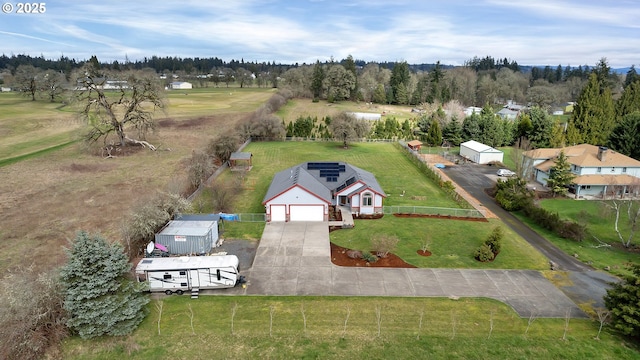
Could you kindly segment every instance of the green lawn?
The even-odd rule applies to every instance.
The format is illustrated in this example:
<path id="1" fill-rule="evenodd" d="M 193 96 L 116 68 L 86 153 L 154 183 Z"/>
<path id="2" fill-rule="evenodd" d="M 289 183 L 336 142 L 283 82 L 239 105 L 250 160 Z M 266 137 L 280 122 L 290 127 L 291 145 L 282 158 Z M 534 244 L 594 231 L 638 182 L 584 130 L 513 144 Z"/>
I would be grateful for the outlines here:
<path id="1" fill-rule="evenodd" d="M 373 220 L 357 220 L 354 229 L 344 229 L 330 232 L 330 240 L 337 245 L 348 248 L 366 251 L 372 250 L 370 241 L 378 234 L 395 235 L 400 240 L 394 253 L 407 262 L 418 267 L 431 268 L 525 269 L 535 269 L 542 270 L 548 268 L 548 260 L 514 232 L 498 220 L 492 220 L 488 222 L 478 222 L 458 220 L 445 220 L 425 218 L 400 218 L 388 214 L 381 219 Z M 485 240 L 493 228 L 498 225 L 502 226 L 505 231 L 502 248 L 500 253 L 493 262 L 482 263 L 474 259 L 474 252 Z M 430 243 L 431 256 L 425 257 L 417 254 L 417 250 L 421 249 L 425 241 Z"/>
<path id="2" fill-rule="evenodd" d="M 597 341 L 598 322 L 590 320 L 570 319 L 565 338 L 565 319 L 535 319 L 527 331 L 528 319 L 522 319 L 508 306 L 490 299 L 397 298 L 345 297 L 254 297 L 202 296 L 196 301 L 183 297 L 173 296 L 149 303 L 150 314 L 133 334 L 127 337 L 103 338 L 86 341 L 73 337 L 64 343 L 62 357 L 66 359 L 169 359 L 417 359 L 422 358 L 445 359 L 638 359 L 638 351 L 632 344 L 604 330 Z M 162 316 L 157 309 L 162 303 Z"/>
<path id="3" fill-rule="evenodd" d="M 253 153 L 253 167 L 246 177 L 243 190 L 235 203 L 234 211 L 241 213 L 264 213 L 263 200 L 274 174 L 287 168 L 306 161 L 343 161 L 373 173 L 387 195 L 384 204 L 388 206 L 397 205 L 407 205 L 457 208 L 461 207 L 438 187 L 421 174 L 401 150 L 391 143 L 352 143 L 347 150 L 342 148 L 341 144 L 332 142 L 253 142 L 243 150 Z M 237 175 L 231 172 L 226 172 L 216 181 L 225 182 L 232 182 Z M 404 192 L 404 196 L 399 196 Z"/>
<path id="4" fill-rule="evenodd" d="M 595 247 L 600 245 L 591 235 L 581 243 L 561 238 L 550 232 L 534 224 L 519 213 L 514 214 L 543 236 L 570 255 L 577 254 L 579 259 L 592 265 L 600 270 L 609 265 L 612 273 L 617 274 L 626 273 L 625 264 L 632 262 L 640 262 L 640 255 L 639 251 L 631 252 L 622 247 L 613 229 L 613 219 L 611 215 L 603 211 L 601 201 L 580 201 L 569 199 L 548 199 L 540 201 L 540 205 L 546 209 L 559 213 L 561 217 L 586 224 L 590 234 L 595 236 L 602 241 L 614 245 L 610 247 Z M 621 229 L 626 232 L 628 228 L 626 223 L 621 222 Z M 633 243 L 636 247 L 640 242 L 640 234 Z"/>

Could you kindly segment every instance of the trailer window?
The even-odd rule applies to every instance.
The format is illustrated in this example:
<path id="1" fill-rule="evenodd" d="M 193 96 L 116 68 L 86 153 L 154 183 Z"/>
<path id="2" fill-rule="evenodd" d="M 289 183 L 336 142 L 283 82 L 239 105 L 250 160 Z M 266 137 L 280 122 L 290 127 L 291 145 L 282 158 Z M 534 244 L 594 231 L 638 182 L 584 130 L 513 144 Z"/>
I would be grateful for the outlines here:
<path id="1" fill-rule="evenodd" d="M 164 277 L 163 277 L 165 280 L 170 279 L 173 277 L 169 274 L 164 274 Z"/>
<path id="2" fill-rule="evenodd" d="M 180 273 L 178 273 L 182 276 L 185 276 L 186 275 L 186 271 L 180 271 Z"/>
<path id="3" fill-rule="evenodd" d="M 181 283 L 180 286 L 185 287 L 189 286 L 186 284 L 188 283 Z"/>
<path id="4" fill-rule="evenodd" d="M 217 280 L 221 280 L 221 276 L 220 269 L 217 269 L 216 272 L 217 276 Z"/>

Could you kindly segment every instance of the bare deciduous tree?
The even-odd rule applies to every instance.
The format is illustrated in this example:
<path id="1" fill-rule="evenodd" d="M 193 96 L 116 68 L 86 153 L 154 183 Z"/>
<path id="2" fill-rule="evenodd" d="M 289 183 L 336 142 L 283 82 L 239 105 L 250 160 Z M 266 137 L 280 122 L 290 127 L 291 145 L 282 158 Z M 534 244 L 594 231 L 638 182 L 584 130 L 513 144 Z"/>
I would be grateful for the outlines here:
<path id="1" fill-rule="evenodd" d="M 160 300 L 156 302 L 155 306 L 158 313 L 158 317 L 157 324 L 158 335 L 161 335 L 161 329 L 160 324 L 161 326 L 161 320 L 163 309 L 163 302 L 164 301 Z"/>
<path id="2" fill-rule="evenodd" d="M 39 88 L 39 83 L 41 80 L 41 69 L 36 68 L 31 65 L 21 65 L 17 67 L 14 79 L 14 87 L 20 92 L 24 95 L 30 97 L 32 101 L 36 101 L 36 94 Z"/>
<path id="3" fill-rule="evenodd" d="M 37 273 L 34 268 L 30 267 L 9 272 L 0 281 L 0 333 L 0 359 L 41 359 L 45 357 L 45 352 L 51 352 L 68 334 L 63 306 L 64 299 L 62 293 L 61 284 L 57 279 L 58 273 Z"/>
<path id="4" fill-rule="evenodd" d="M 145 140 L 146 134 L 150 131 L 156 129 L 153 114 L 157 109 L 163 109 L 165 105 L 161 95 L 159 84 L 152 75 L 140 72 L 100 73 L 91 66 L 84 68 L 79 75 L 77 81 L 78 85 L 76 100 L 82 104 L 81 116 L 87 120 L 92 128 L 86 136 L 87 140 L 94 142 L 102 139 L 107 144 L 110 135 L 116 134 L 118 146 L 139 145 L 155 151 L 156 147 Z M 139 139 L 133 139 L 126 134 L 131 130 L 136 131 Z"/>
<path id="5" fill-rule="evenodd" d="M 612 313 L 608 310 L 603 308 L 597 308 L 596 311 L 599 323 L 599 328 L 596 337 L 597 340 L 600 340 L 600 334 L 604 325 L 611 314 Z"/>
<path id="6" fill-rule="evenodd" d="M 342 113 L 332 119 L 329 125 L 330 130 L 333 135 L 333 137 L 343 142 L 344 148 L 348 148 L 348 143 L 356 139 L 366 136 L 370 130 L 370 124 L 365 120 L 361 120 L 357 119 L 353 116 L 346 113 Z"/>
<path id="7" fill-rule="evenodd" d="M 611 201 L 603 202 L 604 206 L 612 210 L 614 214 L 614 230 L 619 240 L 625 248 L 629 248 L 637 230 L 640 228 L 640 202 L 631 200 L 609 200 Z M 627 221 L 627 227 L 626 234 L 623 234 L 624 231 L 621 227 L 620 221 L 622 221 L 621 217 Z"/>
<path id="8" fill-rule="evenodd" d="M 386 258 L 390 252 L 394 251 L 399 241 L 398 237 L 394 235 L 387 235 L 381 234 L 383 235 L 377 235 L 372 238 L 371 241 L 372 250 L 376 252 L 376 256 L 382 258 Z"/>

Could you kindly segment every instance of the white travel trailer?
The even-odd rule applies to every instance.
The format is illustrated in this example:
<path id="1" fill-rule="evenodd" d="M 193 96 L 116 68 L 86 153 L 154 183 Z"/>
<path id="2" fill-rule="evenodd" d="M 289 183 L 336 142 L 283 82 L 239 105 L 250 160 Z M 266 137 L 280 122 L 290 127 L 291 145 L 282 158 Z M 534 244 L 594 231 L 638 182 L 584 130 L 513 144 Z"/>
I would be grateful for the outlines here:
<path id="1" fill-rule="evenodd" d="M 135 273 L 138 280 L 148 282 L 150 292 L 165 292 L 168 296 L 174 293 L 181 295 L 187 291 L 191 291 L 192 297 L 197 297 L 199 290 L 204 289 L 230 288 L 235 286 L 242 280 L 239 274 L 239 261 L 236 255 L 213 255 L 215 256 L 175 257 L 169 257 L 145 258 L 137 265 Z"/>

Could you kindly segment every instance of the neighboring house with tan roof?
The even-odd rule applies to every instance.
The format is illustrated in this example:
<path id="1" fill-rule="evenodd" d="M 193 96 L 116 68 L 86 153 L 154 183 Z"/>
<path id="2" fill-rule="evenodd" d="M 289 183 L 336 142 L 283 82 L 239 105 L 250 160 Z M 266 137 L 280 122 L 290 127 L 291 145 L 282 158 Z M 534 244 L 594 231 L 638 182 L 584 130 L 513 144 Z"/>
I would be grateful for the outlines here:
<path id="1" fill-rule="evenodd" d="M 597 196 L 602 197 L 615 195 L 620 196 L 624 195 L 637 196 L 640 189 L 640 161 L 634 159 L 607 148 L 586 144 L 582 144 L 563 148 L 530 150 L 524 153 L 523 164 L 525 178 L 530 178 L 546 186 L 547 180 L 557 157 L 561 151 L 564 151 L 572 173 L 576 176 L 569 190 L 578 198 L 586 196 Z"/>

